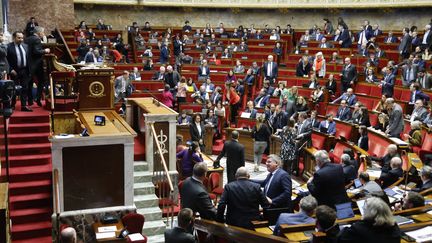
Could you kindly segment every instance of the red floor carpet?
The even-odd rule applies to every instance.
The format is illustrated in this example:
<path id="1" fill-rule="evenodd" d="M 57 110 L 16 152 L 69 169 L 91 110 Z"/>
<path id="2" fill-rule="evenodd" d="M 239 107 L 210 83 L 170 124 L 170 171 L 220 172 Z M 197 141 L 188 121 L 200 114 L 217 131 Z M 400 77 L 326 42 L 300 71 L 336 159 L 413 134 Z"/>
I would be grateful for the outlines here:
<path id="1" fill-rule="evenodd" d="M 34 105 L 32 108 L 34 112 L 20 112 L 19 106 L 9 120 L 9 150 L 10 172 L 10 182 L 9 186 L 10 194 L 10 214 L 12 222 L 12 238 L 14 243 L 25 242 L 27 243 L 36 242 L 40 243 L 51 242 L 52 189 L 52 184 L 51 145 L 48 138 L 50 128 L 48 111 Z M 2 156 L 1 161 L 5 161 L 4 154 L 4 148 L 2 145 Z"/>

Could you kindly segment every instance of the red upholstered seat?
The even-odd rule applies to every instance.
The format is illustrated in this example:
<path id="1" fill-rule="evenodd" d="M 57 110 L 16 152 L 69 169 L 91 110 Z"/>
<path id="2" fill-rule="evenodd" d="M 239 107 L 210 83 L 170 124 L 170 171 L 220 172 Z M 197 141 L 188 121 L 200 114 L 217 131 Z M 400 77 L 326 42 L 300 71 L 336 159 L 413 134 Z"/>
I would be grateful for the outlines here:
<path id="1" fill-rule="evenodd" d="M 432 154 L 432 133 L 426 133 L 423 140 L 422 146 L 419 152 L 419 156 L 424 162 L 425 158 L 424 156 L 428 154 Z"/>
<path id="2" fill-rule="evenodd" d="M 137 233 L 141 234 L 145 219 L 143 215 L 136 213 L 131 213 L 122 217 L 122 221 L 124 226 L 128 231 L 131 234 Z M 144 236 L 144 240 L 132 241 L 128 236 L 127 238 L 127 242 L 145 243 L 147 242 L 147 238 L 148 237 Z"/>
<path id="3" fill-rule="evenodd" d="M 330 158 L 333 162 L 338 164 L 342 162 L 341 161 L 340 158 L 343 153 L 344 149 L 348 148 L 350 147 L 348 147 L 342 143 L 341 142 L 337 142 L 334 148 L 333 152 L 330 153 Z"/>
<path id="4" fill-rule="evenodd" d="M 219 185 L 221 178 L 220 174 L 216 172 L 214 172 L 209 175 L 209 177 L 208 181 L 209 185 L 210 197 L 212 200 L 217 199 L 217 197 L 222 195 L 223 191 L 223 187 L 222 189 Z M 212 193 L 214 195 L 212 196 Z"/>
<path id="5" fill-rule="evenodd" d="M 352 131 L 353 128 L 352 128 L 351 124 L 347 123 L 340 122 L 336 122 L 336 132 L 335 137 L 337 138 L 342 137 L 340 136 L 347 138 L 345 139 L 349 140 L 351 139 Z"/>
<path id="6" fill-rule="evenodd" d="M 328 137 L 322 134 L 316 133 L 312 133 L 312 147 L 316 148 L 316 149 L 320 150 L 324 149 L 325 142 L 327 138 Z"/>

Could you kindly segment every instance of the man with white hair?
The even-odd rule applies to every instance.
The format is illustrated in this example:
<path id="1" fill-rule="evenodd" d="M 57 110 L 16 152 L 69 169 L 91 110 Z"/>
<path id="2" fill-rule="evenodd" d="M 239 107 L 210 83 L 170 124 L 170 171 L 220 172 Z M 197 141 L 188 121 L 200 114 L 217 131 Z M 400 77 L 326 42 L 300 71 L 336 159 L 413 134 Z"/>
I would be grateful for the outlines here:
<path id="1" fill-rule="evenodd" d="M 399 178 L 403 176 L 402 163 L 402 161 L 400 157 L 395 157 L 391 159 L 390 164 L 390 169 L 383 167 L 382 170 L 380 178 L 379 178 L 382 183 L 382 188 L 386 188 L 396 182 Z"/>
<path id="2" fill-rule="evenodd" d="M 351 60 L 348 56 L 346 59 L 345 57 L 345 64 L 340 75 L 341 76 L 342 92 L 346 92 L 348 88 L 353 87 L 353 86 L 357 81 L 357 75 L 358 77 L 356 68 L 352 63 L 351 65 Z"/>
<path id="3" fill-rule="evenodd" d="M 372 160 L 377 162 L 380 166 L 385 167 L 388 169 L 390 168 L 390 162 L 392 158 L 396 157 L 400 157 L 400 155 L 398 153 L 398 149 L 396 145 L 394 144 L 389 144 L 386 150 L 386 154 L 382 157 L 371 157 Z"/>
<path id="4" fill-rule="evenodd" d="M 357 102 L 357 98 L 352 88 L 348 88 L 347 91 L 340 96 L 331 103 L 335 104 L 343 100 L 347 100 L 346 101 L 349 107 L 350 106 L 354 106 Z"/>
<path id="5" fill-rule="evenodd" d="M 404 128 L 403 113 L 402 107 L 398 104 L 397 104 L 393 98 L 387 98 L 385 102 L 387 110 L 388 110 L 389 118 L 389 123 L 387 127 L 386 132 L 389 136 L 394 137 L 400 138 L 400 134 L 403 130 Z"/>
<path id="6" fill-rule="evenodd" d="M 349 201 L 345 188 L 345 184 L 343 168 L 340 164 L 335 164 L 330 161 L 328 153 L 324 150 L 318 150 L 314 155 L 316 163 L 316 170 L 314 174 L 308 181 L 307 186 L 311 195 L 315 197 L 318 201 L 318 205 L 326 205 L 334 208 L 336 204 L 344 203 Z"/>
<path id="7" fill-rule="evenodd" d="M 276 79 L 278 76 L 278 67 L 277 63 L 272 60 L 274 60 L 272 55 L 268 55 L 268 61 L 264 63 L 263 68 L 264 75 L 265 79 L 270 81 L 270 84 L 274 84 Z"/>
<path id="8" fill-rule="evenodd" d="M 217 208 L 217 215 L 216 220 L 219 222 L 225 222 L 230 225 L 241 227 L 249 229 L 253 229 L 252 220 L 259 220 L 260 216 L 259 206 L 264 207 L 268 206 L 268 202 L 259 185 L 249 180 L 250 176 L 248 170 L 244 167 L 239 167 L 235 174 L 236 181 L 231 182 L 225 185 L 224 190 Z M 224 219 L 225 208 L 227 208 L 226 218 Z"/>
<path id="9" fill-rule="evenodd" d="M 423 122 L 425 119 L 428 113 L 427 109 L 424 107 L 423 102 L 421 99 L 417 99 L 414 104 L 414 108 L 411 115 L 407 116 L 410 120 L 410 122 L 417 121 Z"/>
<path id="10" fill-rule="evenodd" d="M 63 229 L 60 234 L 60 238 L 62 243 L 76 243 L 77 241 L 77 234 L 75 229 L 71 227 L 67 227 Z"/>
<path id="11" fill-rule="evenodd" d="M 431 25 L 429 24 L 425 26 L 425 32 L 422 39 L 421 46 L 422 50 L 429 49 L 431 49 L 432 42 L 432 38 Z"/>
<path id="12" fill-rule="evenodd" d="M 351 159 L 350 155 L 346 154 L 342 154 L 341 159 L 343 165 L 343 169 L 345 181 L 345 184 L 348 184 L 357 178 L 357 172 L 354 165 L 351 163 Z"/>
<path id="13" fill-rule="evenodd" d="M 152 80 L 161 80 L 161 81 L 165 80 L 165 78 L 166 70 L 164 66 L 161 66 L 159 69 L 159 71 L 154 73 L 153 78 L 152 76 Z"/>

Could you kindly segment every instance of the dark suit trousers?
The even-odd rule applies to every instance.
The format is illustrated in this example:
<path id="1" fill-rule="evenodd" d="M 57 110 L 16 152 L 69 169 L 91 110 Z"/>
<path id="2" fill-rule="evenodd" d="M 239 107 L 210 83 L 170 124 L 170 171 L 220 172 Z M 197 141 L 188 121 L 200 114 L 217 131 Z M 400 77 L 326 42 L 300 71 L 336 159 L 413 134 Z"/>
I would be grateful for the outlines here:
<path id="1" fill-rule="evenodd" d="M 36 78 L 38 83 L 37 84 L 37 91 L 36 98 L 37 100 L 41 100 L 42 96 L 42 93 L 45 88 L 46 84 L 43 71 L 43 67 L 41 66 L 37 68 L 33 76 L 33 78 Z M 32 94 L 32 87 L 33 83 L 31 79 L 31 86 L 29 86 L 29 101 L 31 97 L 32 98 L 33 98 L 31 94 Z"/>
<path id="2" fill-rule="evenodd" d="M 342 81 L 341 83 L 342 91 L 340 92 L 346 92 L 348 88 L 352 87 L 351 86 L 350 82 L 344 81 Z"/>
<path id="3" fill-rule="evenodd" d="M 20 92 L 16 95 L 20 95 L 21 105 L 22 106 L 27 106 L 28 96 L 29 82 L 30 84 L 31 76 L 29 71 L 27 68 L 23 68 L 25 69 L 16 70 L 17 74 L 17 77 L 12 77 L 13 81 L 14 79 L 15 85 L 19 85 L 22 87 Z M 12 106 L 15 106 L 16 102 L 16 96 L 15 94 L 12 98 Z"/>
<path id="4" fill-rule="evenodd" d="M 231 104 L 230 107 L 230 112 L 231 110 L 230 117 L 230 121 L 235 124 L 237 123 L 237 118 L 236 118 L 238 113 L 238 109 L 239 109 L 241 102 L 241 98 L 240 101 L 235 104 Z"/>

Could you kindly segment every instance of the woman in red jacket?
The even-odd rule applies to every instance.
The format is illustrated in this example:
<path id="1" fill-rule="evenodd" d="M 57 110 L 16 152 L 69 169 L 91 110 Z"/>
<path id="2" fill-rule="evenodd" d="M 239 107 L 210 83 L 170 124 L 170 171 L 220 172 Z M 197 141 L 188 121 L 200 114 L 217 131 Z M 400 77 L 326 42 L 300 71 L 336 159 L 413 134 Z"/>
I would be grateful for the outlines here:
<path id="1" fill-rule="evenodd" d="M 223 98 L 226 104 L 226 102 L 228 102 L 230 106 L 230 122 L 236 124 L 236 119 L 239 107 L 240 107 L 240 97 L 237 93 L 235 87 L 235 83 L 233 82 L 226 82 L 225 85 L 225 92 Z"/>

